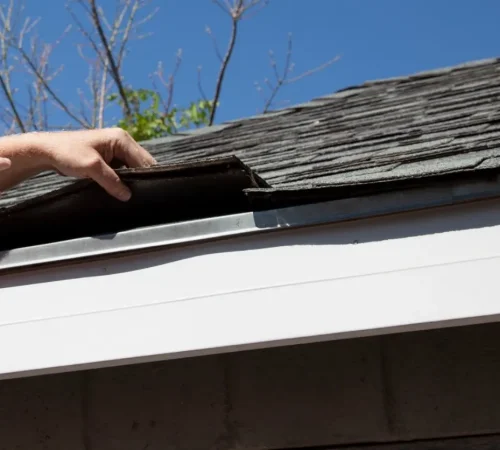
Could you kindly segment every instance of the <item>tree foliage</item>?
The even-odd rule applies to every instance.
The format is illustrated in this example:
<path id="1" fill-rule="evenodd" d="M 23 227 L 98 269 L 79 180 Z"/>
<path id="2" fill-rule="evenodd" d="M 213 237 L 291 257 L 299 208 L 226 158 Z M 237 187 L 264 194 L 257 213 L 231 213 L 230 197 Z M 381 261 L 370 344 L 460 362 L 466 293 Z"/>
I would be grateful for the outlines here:
<path id="1" fill-rule="evenodd" d="M 161 101 L 159 93 L 153 90 L 142 89 L 134 90 L 127 87 L 125 94 L 129 104 L 130 109 L 130 113 L 118 121 L 117 125 L 131 134 L 136 140 L 143 141 L 168 135 L 172 135 L 182 129 L 186 130 L 193 127 L 198 128 L 209 124 L 209 118 L 213 108 L 213 101 L 201 100 L 192 103 L 184 108 L 172 108 L 166 112 L 161 109 Z M 108 96 L 109 102 L 117 102 L 123 110 L 124 105 L 123 100 L 116 92 Z"/>

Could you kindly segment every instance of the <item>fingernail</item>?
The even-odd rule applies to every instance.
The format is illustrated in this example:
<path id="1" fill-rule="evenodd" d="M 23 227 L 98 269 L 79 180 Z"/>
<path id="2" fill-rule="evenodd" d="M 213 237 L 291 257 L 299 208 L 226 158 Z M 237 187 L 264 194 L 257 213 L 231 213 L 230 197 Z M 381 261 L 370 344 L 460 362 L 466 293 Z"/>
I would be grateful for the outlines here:
<path id="1" fill-rule="evenodd" d="M 10 168 L 11 166 L 11 160 L 7 158 L 0 157 L 0 170 L 6 170 Z"/>
<path id="2" fill-rule="evenodd" d="M 118 198 L 122 201 L 127 201 L 131 199 L 132 194 L 130 190 L 126 188 L 121 188 L 117 193 Z"/>

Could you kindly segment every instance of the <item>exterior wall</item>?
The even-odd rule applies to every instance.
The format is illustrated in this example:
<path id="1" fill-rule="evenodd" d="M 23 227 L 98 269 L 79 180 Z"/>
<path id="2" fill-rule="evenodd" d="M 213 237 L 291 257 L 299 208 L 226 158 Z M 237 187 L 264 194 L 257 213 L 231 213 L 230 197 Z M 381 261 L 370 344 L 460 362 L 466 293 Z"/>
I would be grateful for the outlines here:
<path id="1" fill-rule="evenodd" d="M 469 327 L 374 337 L 195 358 L 4 381 L 0 381 L 0 450 L 63 450 L 274 449 L 402 441 L 500 433 L 500 323 Z"/>

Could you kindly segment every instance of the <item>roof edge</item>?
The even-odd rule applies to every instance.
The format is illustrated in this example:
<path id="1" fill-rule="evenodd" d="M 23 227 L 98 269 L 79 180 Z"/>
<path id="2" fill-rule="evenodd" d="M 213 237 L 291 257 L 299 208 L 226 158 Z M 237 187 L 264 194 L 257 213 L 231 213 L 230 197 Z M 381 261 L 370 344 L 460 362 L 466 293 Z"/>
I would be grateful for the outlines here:
<path id="1" fill-rule="evenodd" d="M 500 197 L 500 172 L 493 177 L 470 180 L 453 180 L 395 191 L 391 190 L 372 195 L 367 195 L 260 211 L 208 218 L 129 230 L 110 235 L 82 238 L 0 252 L 0 274 L 61 263 L 69 263 L 104 257 L 111 257 L 169 247 L 190 245 L 232 237 L 290 229 L 315 226 L 433 208 L 461 204 L 473 201 L 487 200 Z"/>

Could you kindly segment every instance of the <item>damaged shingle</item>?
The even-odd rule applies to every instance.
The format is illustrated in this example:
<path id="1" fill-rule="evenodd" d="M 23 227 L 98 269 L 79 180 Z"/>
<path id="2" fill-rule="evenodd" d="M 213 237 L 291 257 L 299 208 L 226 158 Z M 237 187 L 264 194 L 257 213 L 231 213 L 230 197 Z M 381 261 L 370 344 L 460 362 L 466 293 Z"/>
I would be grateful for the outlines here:
<path id="1" fill-rule="evenodd" d="M 113 233 L 133 228 L 208 217 L 249 211 L 250 206 L 244 191 L 249 188 L 270 187 L 235 157 L 225 157 L 216 159 L 137 170 L 126 169 L 119 171 L 121 178 L 130 188 L 133 194 L 130 201 L 123 203 L 110 196 L 95 183 L 86 180 L 78 181 L 58 190 L 0 210 L 0 251 L 22 246 L 29 246 L 93 235 Z"/>

